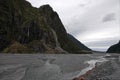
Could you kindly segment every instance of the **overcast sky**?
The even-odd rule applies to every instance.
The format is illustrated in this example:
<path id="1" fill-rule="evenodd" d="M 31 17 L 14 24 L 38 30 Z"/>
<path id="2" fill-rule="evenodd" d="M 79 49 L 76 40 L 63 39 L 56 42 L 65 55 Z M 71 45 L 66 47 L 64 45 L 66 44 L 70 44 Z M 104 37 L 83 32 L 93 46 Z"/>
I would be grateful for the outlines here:
<path id="1" fill-rule="evenodd" d="M 116 43 L 120 40 L 120 0 L 27 0 L 32 3 L 32 5 L 36 7 L 40 7 L 42 5 L 46 4 L 50 4 L 51 6 L 59 15 L 68 33 L 72 34 L 74 36 L 83 43 L 90 48 L 94 50 L 101 51 L 106 51 L 108 47 Z"/>

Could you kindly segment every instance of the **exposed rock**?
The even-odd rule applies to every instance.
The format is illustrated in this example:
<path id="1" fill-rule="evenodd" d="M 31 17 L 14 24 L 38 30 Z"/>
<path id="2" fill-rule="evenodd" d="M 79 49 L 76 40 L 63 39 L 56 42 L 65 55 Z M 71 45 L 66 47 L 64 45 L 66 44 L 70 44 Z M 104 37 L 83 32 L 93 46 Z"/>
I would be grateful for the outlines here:
<path id="1" fill-rule="evenodd" d="M 85 80 L 85 78 L 83 77 L 79 78 L 75 78 L 72 80 Z"/>
<path id="2" fill-rule="evenodd" d="M 116 44 L 111 46 L 107 51 L 107 53 L 120 53 L 120 40 L 119 43 Z"/>
<path id="3" fill-rule="evenodd" d="M 5 39 L 0 37 L 0 51 L 1 51 L 5 48 L 10 44 L 10 41 L 4 40 Z"/>

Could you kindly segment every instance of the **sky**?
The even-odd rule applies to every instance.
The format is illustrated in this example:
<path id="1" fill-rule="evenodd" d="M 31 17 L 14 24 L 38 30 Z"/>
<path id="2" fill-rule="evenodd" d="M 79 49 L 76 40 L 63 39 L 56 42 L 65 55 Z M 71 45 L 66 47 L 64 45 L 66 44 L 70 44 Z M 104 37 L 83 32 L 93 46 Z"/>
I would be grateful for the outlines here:
<path id="1" fill-rule="evenodd" d="M 33 5 L 31 6 L 38 7 L 38 8 L 42 5 L 49 4 L 53 9 L 55 11 L 58 13 L 60 18 L 68 33 L 72 34 L 75 37 L 81 42 L 93 50 L 98 51 L 105 51 L 112 45 L 118 43 L 118 42 L 120 39 L 120 0 L 26 0 L 28 1 Z"/>

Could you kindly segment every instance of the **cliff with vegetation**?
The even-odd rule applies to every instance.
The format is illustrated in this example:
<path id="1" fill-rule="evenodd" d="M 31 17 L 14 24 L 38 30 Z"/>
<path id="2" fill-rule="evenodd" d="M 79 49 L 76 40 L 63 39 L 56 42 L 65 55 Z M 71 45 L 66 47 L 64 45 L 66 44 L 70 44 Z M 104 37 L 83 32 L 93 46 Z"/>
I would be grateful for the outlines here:
<path id="1" fill-rule="evenodd" d="M 64 27 L 57 13 L 48 5 L 44 5 L 39 8 L 32 7 L 30 3 L 24 0 L 0 0 L 0 52 L 11 53 L 67 53 L 65 52 L 74 53 L 86 53 L 82 51 L 80 47 L 75 44 L 74 43 L 72 40 L 70 40 Z"/>

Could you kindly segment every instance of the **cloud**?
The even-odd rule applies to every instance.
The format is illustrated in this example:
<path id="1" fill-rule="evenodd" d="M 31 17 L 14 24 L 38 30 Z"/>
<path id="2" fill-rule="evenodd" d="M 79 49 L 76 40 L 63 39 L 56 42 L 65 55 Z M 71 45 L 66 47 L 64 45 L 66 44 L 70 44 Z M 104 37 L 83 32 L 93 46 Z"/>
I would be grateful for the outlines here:
<path id="1" fill-rule="evenodd" d="M 116 38 L 111 38 L 113 39 L 109 38 L 106 39 L 93 41 L 87 42 L 86 41 L 85 45 L 90 46 L 88 47 L 94 50 L 101 51 L 107 51 L 107 50 L 110 46 L 115 44 L 118 43 L 118 40 L 115 40 L 119 38 L 118 37 L 114 37 Z"/>
<path id="2" fill-rule="evenodd" d="M 83 7 L 87 6 L 85 5 L 87 4 L 81 4 L 78 6 Z"/>
<path id="3" fill-rule="evenodd" d="M 108 14 L 104 17 L 102 21 L 105 22 L 116 20 L 116 18 L 115 13 L 110 13 Z"/>

